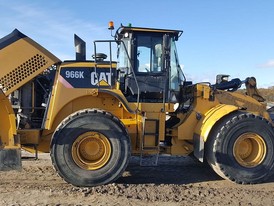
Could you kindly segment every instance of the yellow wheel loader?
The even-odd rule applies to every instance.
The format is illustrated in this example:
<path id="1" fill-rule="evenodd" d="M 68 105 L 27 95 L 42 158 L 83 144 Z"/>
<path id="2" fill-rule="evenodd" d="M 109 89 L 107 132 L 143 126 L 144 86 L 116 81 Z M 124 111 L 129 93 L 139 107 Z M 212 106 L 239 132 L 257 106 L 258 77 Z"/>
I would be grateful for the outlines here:
<path id="1" fill-rule="evenodd" d="M 0 170 L 21 169 L 21 149 L 34 153 L 49 152 L 55 169 L 64 180 L 76 186 L 93 186 L 105 184 L 115 181 L 125 171 L 131 155 L 139 155 L 141 166 L 156 166 L 160 154 L 181 155 L 193 155 L 202 162 L 207 161 L 218 175 L 237 183 L 247 184 L 265 181 L 273 173 L 274 159 L 274 135 L 273 124 L 263 99 L 258 92 L 255 78 L 251 77 L 244 80 L 236 79 L 228 80 L 227 75 L 218 75 L 215 83 L 202 83 L 194 84 L 186 79 L 180 67 L 176 44 L 183 31 L 177 30 L 131 27 L 122 25 L 116 32 L 113 40 L 102 40 L 94 41 L 94 54 L 91 60 L 86 59 L 85 42 L 75 34 L 76 59 L 63 62 L 29 37 L 16 30 L 0 40 L 0 166 Z M 242 94 L 235 92 L 242 84 L 246 84 L 247 94 Z M 104 53 L 97 51 L 101 44 L 105 47 Z M 112 50 L 117 46 L 117 53 Z M 118 58 L 113 58 L 115 52 Z"/>

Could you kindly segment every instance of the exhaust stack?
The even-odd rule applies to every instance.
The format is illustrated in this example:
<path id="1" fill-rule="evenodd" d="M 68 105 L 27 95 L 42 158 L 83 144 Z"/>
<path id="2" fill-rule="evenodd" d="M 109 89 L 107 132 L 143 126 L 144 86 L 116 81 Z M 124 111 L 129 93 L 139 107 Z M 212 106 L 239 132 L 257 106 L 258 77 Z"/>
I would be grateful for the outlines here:
<path id="1" fill-rule="evenodd" d="M 85 41 L 83 41 L 80 37 L 75 34 L 74 35 L 74 41 L 76 53 L 76 61 L 86 61 L 86 45 Z"/>

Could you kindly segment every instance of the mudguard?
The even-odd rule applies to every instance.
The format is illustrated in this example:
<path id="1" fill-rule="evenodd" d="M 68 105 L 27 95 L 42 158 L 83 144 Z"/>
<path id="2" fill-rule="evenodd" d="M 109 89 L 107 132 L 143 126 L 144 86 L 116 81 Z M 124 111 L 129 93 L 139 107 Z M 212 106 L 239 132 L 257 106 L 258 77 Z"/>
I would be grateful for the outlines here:
<path id="1" fill-rule="evenodd" d="M 196 126 L 194 137 L 194 155 L 202 162 L 203 162 L 204 150 L 204 143 L 206 142 L 210 132 L 217 121 L 219 120 L 230 113 L 239 109 L 238 107 L 231 105 L 219 104 L 208 111 Z"/>

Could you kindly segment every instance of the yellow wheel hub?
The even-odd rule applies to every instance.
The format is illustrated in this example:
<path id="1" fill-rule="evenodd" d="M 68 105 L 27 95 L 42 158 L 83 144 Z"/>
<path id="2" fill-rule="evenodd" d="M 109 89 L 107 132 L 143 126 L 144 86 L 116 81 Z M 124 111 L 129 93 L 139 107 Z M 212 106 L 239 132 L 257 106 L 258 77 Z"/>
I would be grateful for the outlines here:
<path id="1" fill-rule="evenodd" d="M 242 166 L 252 168 L 250 167 L 255 167 L 261 164 L 264 159 L 266 155 L 267 147 L 266 149 L 266 144 L 262 137 L 259 135 L 255 133 L 245 133 L 238 137 L 238 138 L 235 142 L 233 148 L 233 154 L 237 162 Z"/>
<path id="2" fill-rule="evenodd" d="M 111 145 L 108 139 L 103 134 L 96 132 L 86 132 L 78 137 L 75 141 L 72 146 L 72 156 L 75 163 L 80 167 L 87 170 L 95 170 L 103 167 L 107 163 L 110 158 L 111 154 Z"/>

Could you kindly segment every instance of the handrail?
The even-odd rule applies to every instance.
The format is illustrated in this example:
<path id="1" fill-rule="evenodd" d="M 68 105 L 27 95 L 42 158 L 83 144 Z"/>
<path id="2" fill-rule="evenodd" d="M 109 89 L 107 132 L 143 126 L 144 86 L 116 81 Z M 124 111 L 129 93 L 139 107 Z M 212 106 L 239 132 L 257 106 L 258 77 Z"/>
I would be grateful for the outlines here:
<path id="1" fill-rule="evenodd" d="M 94 43 L 94 53 L 96 57 L 96 43 L 105 43 L 109 42 L 110 48 L 110 69 L 112 69 L 112 54 L 111 43 L 113 42 L 118 43 L 116 44 L 122 43 L 125 49 L 126 53 L 126 55 L 130 63 L 130 72 L 132 73 L 134 80 L 136 84 L 137 90 L 137 106 L 136 111 L 138 111 L 140 99 L 140 91 L 138 83 L 135 72 L 134 73 L 133 65 L 128 52 L 127 50 L 124 42 L 120 40 L 95 40 Z M 96 73 L 96 69 L 97 61 L 95 57 L 95 59 L 95 71 Z M 97 73 L 96 74 L 97 76 Z"/>

